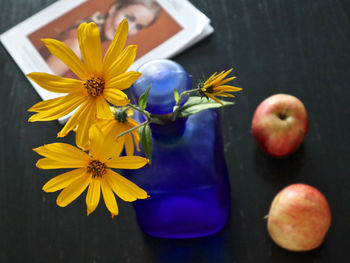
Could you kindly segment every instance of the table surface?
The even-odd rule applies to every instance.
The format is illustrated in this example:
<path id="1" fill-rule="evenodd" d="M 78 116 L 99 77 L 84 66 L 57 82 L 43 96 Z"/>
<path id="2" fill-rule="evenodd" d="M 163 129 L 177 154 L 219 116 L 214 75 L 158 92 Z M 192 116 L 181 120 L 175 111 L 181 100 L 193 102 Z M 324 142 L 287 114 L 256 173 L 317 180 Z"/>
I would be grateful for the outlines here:
<path id="1" fill-rule="evenodd" d="M 202 75 L 208 75 L 215 71 L 234 67 L 238 77 L 236 84 L 245 89 L 237 96 L 235 105 L 222 110 L 224 147 L 230 175 L 231 192 L 231 213 L 228 223 L 222 231 L 210 237 L 187 240 L 167 240 L 149 237 L 139 230 L 131 203 L 120 203 L 120 215 L 112 221 L 103 204 L 92 214 L 88 218 L 83 195 L 65 209 L 57 207 L 55 201 L 58 193 L 46 194 L 41 190 L 42 185 L 59 172 L 36 169 L 35 164 L 38 157 L 31 149 L 44 144 L 56 141 L 55 135 L 61 126 L 55 121 L 40 123 L 28 123 L 28 108 L 39 101 L 39 97 L 4 48 L 0 46 L 0 77 L 1 81 L 0 128 L 0 262 L 217 262 L 345 262 L 350 249 L 350 196 L 349 151 L 350 15 L 350 4 L 348 0 L 290 1 L 244 0 L 192 0 L 193 4 L 210 17 L 215 30 L 214 34 L 174 58 L 192 74 L 195 82 Z M 293 253 L 279 248 L 269 237 L 263 217 L 267 214 L 272 199 L 279 190 L 292 183 L 305 183 L 314 186 L 324 193 L 330 203 L 333 217 L 332 225 L 321 247 L 311 252 Z M 304 101 L 309 117 L 309 132 L 301 148 L 289 158 L 276 160 L 268 157 L 258 148 L 250 130 L 251 119 L 257 105 L 265 98 L 275 93 L 286 93 L 294 95 Z M 0 33 L 5 31 L 54 2 L 54 0 L 0 0 Z M 70 135 L 62 141 L 74 142 L 74 136 Z"/>

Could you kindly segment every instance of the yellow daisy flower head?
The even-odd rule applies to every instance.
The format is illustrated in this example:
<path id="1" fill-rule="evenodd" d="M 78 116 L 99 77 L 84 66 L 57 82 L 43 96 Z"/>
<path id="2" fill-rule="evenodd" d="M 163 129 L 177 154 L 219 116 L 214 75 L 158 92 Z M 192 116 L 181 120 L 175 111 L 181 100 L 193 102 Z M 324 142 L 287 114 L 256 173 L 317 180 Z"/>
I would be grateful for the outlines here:
<path id="1" fill-rule="evenodd" d="M 58 196 L 56 202 L 58 206 L 65 207 L 73 201 L 88 187 L 86 198 L 87 212 L 88 215 L 94 211 L 99 204 L 101 190 L 106 206 L 112 215 L 112 217 L 118 214 L 118 208 L 114 193 L 123 200 L 130 202 L 139 199 L 144 199 L 148 197 L 147 193 L 132 182 L 109 168 L 126 169 L 139 169 L 148 163 L 148 159 L 137 156 L 119 156 L 124 146 L 115 141 L 105 138 L 101 130 L 94 124 L 90 129 L 90 149 L 89 154 L 73 146 L 63 143 L 53 143 L 39 147 L 33 150 L 46 158 L 39 159 L 36 164 L 37 168 L 46 169 L 76 168 L 73 170 L 62 174 L 48 181 L 43 187 L 44 192 L 54 192 L 62 190 Z"/>
<path id="2" fill-rule="evenodd" d="M 67 95 L 57 98 L 40 102 L 31 107 L 28 111 L 38 112 L 29 118 L 29 122 L 56 120 L 68 114 L 78 108 L 74 114 L 65 125 L 62 130 L 58 133 L 58 137 L 65 137 L 72 129 L 77 128 L 76 137 L 76 144 L 84 150 L 88 149 L 89 130 L 96 118 L 101 119 L 109 119 L 112 115 L 108 102 L 117 106 L 125 106 L 129 101 L 127 96 L 123 91 L 131 86 L 132 83 L 140 77 L 141 73 L 132 71 L 126 72 L 133 62 L 135 58 L 137 49 L 137 45 L 131 45 L 124 48 L 128 32 L 128 23 L 125 18 L 119 26 L 114 38 L 103 59 L 102 56 L 100 33 L 96 24 L 92 23 L 84 23 L 79 26 L 77 33 L 82 59 L 81 61 L 76 54 L 64 43 L 53 39 L 46 39 L 42 40 L 51 53 L 68 66 L 80 79 L 71 79 L 44 73 L 31 73 L 26 75 L 32 80 L 45 89 L 52 92 L 63 93 L 68 93 Z"/>
<path id="3" fill-rule="evenodd" d="M 236 78 L 234 75 L 234 77 L 226 78 L 231 72 L 234 69 L 231 69 L 227 71 L 223 71 L 217 75 L 217 71 L 209 78 L 203 83 L 200 84 L 200 91 L 201 95 L 210 98 L 223 105 L 223 104 L 220 100 L 216 98 L 217 96 L 224 97 L 236 97 L 228 92 L 236 92 L 242 90 L 241 88 L 229 85 L 224 85 L 227 83 L 232 80 Z"/>
<path id="4" fill-rule="evenodd" d="M 105 136 L 112 140 L 117 140 L 125 146 L 126 154 L 130 156 L 134 155 L 134 144 L 136 147 L 137 151 L 140 151 L 139 145 L 140 141 L 140 137 L 137 129 L 134 130 L 125 134 L 119 138 L 118 137 L 121 133 L 133 129 L 140 124 L 129 116 L 133 115 L 133 109 L 127 109 L 124 107 L 116 107 L 118 108 L 113 107 L 112 110 L 114 117 L 113 119 L 105 120 L 98 121 L 98 124 Z"/>

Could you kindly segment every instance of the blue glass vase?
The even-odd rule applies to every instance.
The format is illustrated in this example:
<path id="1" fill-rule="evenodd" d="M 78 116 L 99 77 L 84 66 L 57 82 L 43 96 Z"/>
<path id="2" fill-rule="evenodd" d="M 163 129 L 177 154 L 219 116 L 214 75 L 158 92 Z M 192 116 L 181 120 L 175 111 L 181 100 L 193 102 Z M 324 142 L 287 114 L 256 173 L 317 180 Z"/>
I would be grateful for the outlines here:
<path id="1" fill-rule="evenodd" d="M 186 118 L 179 118 L 164 125 L 151 124 L 153 145 L 152 164 L 137 170 L 128 170 L 128 176 L 138 185 L 147 191 L 150 197 L 144 200 L 137 200 L 134 205 L 139 225 L 144 232 L 152 236 L 167 238 L 191 238 L 211 235 L 222 229 L 228 219 L 230 204 L 230 193 L 228 173 L 223 151 L 219 117 L 215 110 L 205 110 Z M 154 60 L 143 65 L 139 70 L 143 75 L 133 85 L 130 90 L 132 99 L 137 102 L 140 95 L 152 84 L 148 99 L 147 110 L 153 114 L 162 114 L 166 116 L 172 113 L 175 102 L 173 92 L 174 87 L 180 92 L 193 88 L 191 80 L 185 69 L 177 63 L 170 60 Z M 136 115 L 136 119 L 142 123 L 144 116 Z"/>

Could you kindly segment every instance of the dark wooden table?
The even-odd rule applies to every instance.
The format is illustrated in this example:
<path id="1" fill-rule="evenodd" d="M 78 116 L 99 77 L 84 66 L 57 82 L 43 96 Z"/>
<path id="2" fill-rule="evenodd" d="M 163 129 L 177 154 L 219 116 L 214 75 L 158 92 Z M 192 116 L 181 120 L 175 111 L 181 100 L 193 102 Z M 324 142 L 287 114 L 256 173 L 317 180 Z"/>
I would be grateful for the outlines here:
<path id="1" fill-rule="evenodd" d="M 236 83 L 245 90 L 237 96 L 236 105 L 222 110 L 225 148 L 230 174 L 232 207 L 229 222 L 221 232 L 210 237 L 190 240 L 167 240 L 154 238 L 144 235 L 138 227 L 132 205 L 120 202 L 120 215 L 113 221 L 102 203 L 93 214 L 87 217 L 83 195 L 65 209 L 57 207 L 55 201 L 58 193 L 46 194 L 41 190 L 42 185 L 59 172 L 38 170 L 34 165 L 38 157 L 31 149 L 44 144 L 56 141 L 55 135 L 61 126 L 56 121 L 41 123 L 28 123 L 28 108 L 39 101 L 39 97 L 4 48 L 0 47 L 0 83 L 1 87 L 0 124 L 0 262 L 190 262 L 348 262 L 350 247 L 350 186 L 349 159 L 350 37 L 350 4 L 348 0 L 320 0 L 316 1 L 294 0 L 287 1 L 245 0 L 192 0 L 194 4 L 211 18 L 216 32 L 210 37 L 174 58 L 192 74 L 195 82 L 202 74 L 209 75 L 214 71 L 234 67 L 238 79 Z M 285 186 L 298 182 L 310 184 L 322 191 L 329 200 L 333 215 L 332 225 L 323 245 L 314 251 L 305 253 L 292 253 L 280 248 L 269 238 L 264 217 L 275 194 Z M 286 159 L 278 160 L 269 158 L 257 147 L 250 130 L 251 118 L 256 107 L 264 98 L 276 93 L 288 93 L 296 96 L 304 102 L 309 115 L 309 132 L 304 143 L 298 152 Z M 0 32 L 3 32 L 52 3 L 55 0 L 0 0 Z M 74 142 L 74 137 L 70 135 L 62 141 Z"/>

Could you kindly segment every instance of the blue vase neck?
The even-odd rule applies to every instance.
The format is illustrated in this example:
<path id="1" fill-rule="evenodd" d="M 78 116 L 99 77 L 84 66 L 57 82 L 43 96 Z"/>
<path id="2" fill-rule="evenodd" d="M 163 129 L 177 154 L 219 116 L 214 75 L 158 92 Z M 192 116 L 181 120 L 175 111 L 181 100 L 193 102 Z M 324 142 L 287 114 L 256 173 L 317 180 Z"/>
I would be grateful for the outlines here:
<path id="1" fill-rule="evenodd" d="M 180 107 L 187 101 L 187 97 L 183 98 L 180 102 L 175 102 L 174 89 L 179 94 L 192 88 L 192 82 L 190 76 L 184 68 L 179 64 L 173 61 L 164 59 L 160 59 L 151 61 L 150 61 L 140 67 L 138 70 L 142 75 L 138 80 L 134 82 L 130 90 L 132 99 L 137 103 L 142 95 L 150 87 L 151 87 L 148 93 L 146 110 L 151 114 L 160 119 L 164 124 L 160 125 L 160 124 L 151 123 L 150 127 L 152 131 L 152 136 L 155 140 L 167 142 L 175 142 L 181 137 L 185 130 L 187 118 L 179 118 L 173 121 L 173 108 L 178 103 Z M 141 116 L 139 118 L 142 123 L 145 119 Z"/>
<path id="2" fill-rule="evenodd" d="M 174 90 L 175 88 L 180 95 L 183 92 L 192 88 L 192 81 L 190 76 L 184 68 L 179 64 L 173 61 L 164 59 L 150 61 L 141 66 L 138 70 L 142 74 L 140 78 L 134 82 L 130 90 L 131 98 L 137 103 L 141 95 L 151 86 L 148 95 L 146 110 L 153 114 L 168 114 L 173 112 L 173 109 L 176 104 L 174 96 Z M 181 100 L 180 105 L 181 107 L 187 100 L 187 96 Z"/>
<path id="3" fill-rule="evenodd" d="M 178 118 L 175 120 L 170 120 L 165 123 L 166 124 L 161 124 L 151 123 L 150 126 L 152 133 L 153 138 L 156 140 L 171 143 L 176 141 L 180 139 L 182 136 L 186 128 L 186 123 L 188 118 Z"/>

